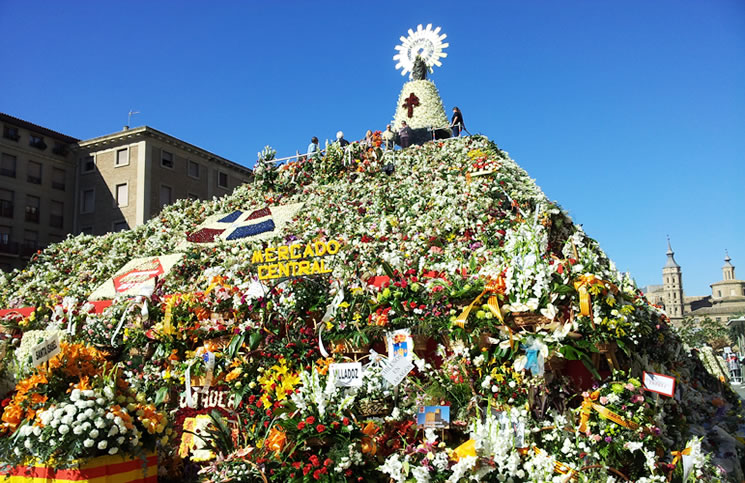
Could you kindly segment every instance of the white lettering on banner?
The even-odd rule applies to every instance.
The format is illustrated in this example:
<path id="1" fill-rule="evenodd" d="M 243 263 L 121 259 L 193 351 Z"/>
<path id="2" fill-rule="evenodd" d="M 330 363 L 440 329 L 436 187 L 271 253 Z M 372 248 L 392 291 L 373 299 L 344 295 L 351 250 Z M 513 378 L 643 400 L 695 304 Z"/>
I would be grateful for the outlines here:
<path id="1" fill-rule="evenodd" d="M 330 364 L 330 369 L 334 375 L 335 379 L 335 387 L 360 387 L 362 384 L 362 365 L 359 361 L 352 363 L 336 363 Z"/>
<path id="2" fill-rule="evenodd" d="M 653 373 L 643 372 L 643 386 L 645 390 L 661 394 L 669 397 L 673 397 L 675 393 L 675 383 L 676 379 L 674 377 Z"/>
<path id="3" fill-rule="evenodd" d="M 61 352 L 58 332 L 47 339 L 33 347 L 32 352 L 32 364 L 35 368 Z"/>
<path id="4" fill-rule="evenodd" d="M 227 388 L 211 388 L 205 391 L 202 387 L 193 386 L 191 389 L 192 393 L 192 399 L 194 403 L 192 407 L 198 409 L 203 409 L 215 407 L 219 407 L 225 409 L 233 409 L 237 407 L 239 401 L 235 395 L 231 394 Z M 179 407 L 184 408 L 189 407 L 186 394 L 185 392 L 181 394 L 179 401 Z"/>
<path id="5" fill-rule="evenodd" d="M 381 374 L 382 377 L 393 386 L 400 384 L 410 371 L 414 368 L 414 364 L 405 356 L 398 356 L 388 362 L 388 364 L 382 369 Z"/>

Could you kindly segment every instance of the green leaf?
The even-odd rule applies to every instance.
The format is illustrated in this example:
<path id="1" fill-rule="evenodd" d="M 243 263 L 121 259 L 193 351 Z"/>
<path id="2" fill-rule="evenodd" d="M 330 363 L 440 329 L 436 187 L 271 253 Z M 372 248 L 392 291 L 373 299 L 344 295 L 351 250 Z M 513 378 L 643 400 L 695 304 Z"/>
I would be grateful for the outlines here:
<path id="1" fill-rule="evenodd" d="M 385 270 L 386 275 L 392 279 L 394 278 L 394 272 L 392 268 L 388 262 L 384 261 L 382 261 L 382 265 L 384 272 Z"/>
<path id="2" fill-rule="evenodd" d="M 165 401 L 167 395 L 168 395 L 169 391 L 169 387 L 165 386 L 160 388 L 156 391 L 156 395 L 154 403 L 157 406 Z"/>
<path id="3" fill-rule="evenodd" d="M 237 334 L 233 336 L 228 347 L 227 354 L 231 359 L 235 358 L 240 348 L 245 340 L 245 334 Z"/>
<path id="4" fill-rule="evenodd" d="M 252 332 L 249 337 L 249 347 L 251 350 L 255 350 L 259 345 L 262 339 L 262 335 L 260 331 L 256 331 Z"/>

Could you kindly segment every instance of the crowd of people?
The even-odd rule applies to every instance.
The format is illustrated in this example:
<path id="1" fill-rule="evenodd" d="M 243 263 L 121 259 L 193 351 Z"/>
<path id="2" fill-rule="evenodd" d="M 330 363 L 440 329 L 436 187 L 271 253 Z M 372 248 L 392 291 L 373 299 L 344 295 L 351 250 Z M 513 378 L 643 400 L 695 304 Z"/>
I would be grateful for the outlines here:
<path id="1" fill-rule="evenodd" d="M 401 126 L 397 131 L 393 131 L 392 127 L 389 123 L 381 134 L 382 146 L 385 151 L 394 150 L 396 143 L 403 149 L 408 147 L 412 144 L 414 135 L 412 128 L 408 125 L 406 121 L 402 121 Z M 466 129 L 461 110 L 457 107 L 453 107 L 453 113 L 449 127 L 451 133 L 451 137 L 457 137 L 461 136 L 463 132 L 470 134 Z M 310 157 L 320 153 L 320 148 L 318 138 L 313 136 L 305 154 Z M 367 130 L 364 139 L 360 140 L 361 144 L 371 147 L 374 147 L 374 134 L 372 130 Z M 351 144 L 344 137 L 343 131 L 336 132 L 336 141 L 343 148 Z"/>

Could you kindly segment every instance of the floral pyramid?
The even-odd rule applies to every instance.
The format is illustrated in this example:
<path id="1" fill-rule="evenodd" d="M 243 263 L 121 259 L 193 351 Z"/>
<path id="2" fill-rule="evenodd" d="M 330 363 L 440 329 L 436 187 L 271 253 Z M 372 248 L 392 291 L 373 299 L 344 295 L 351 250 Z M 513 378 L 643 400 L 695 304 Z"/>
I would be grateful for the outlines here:
<path id="1" fill-rule="evenodd" d="M 124 454 L 133 459 L 157 451 L 162 481 L 565 481 L 570 478 L 586 481 L 740 480 L 739 399 L 683 347 L 660 310 L 647 302 L 628 275 L 620 274 L 595 242 L 565 214 L 505 152 L 482 136 L 437 141 L 386 154 L 376 147 L 330 145 L 324 156 L 275 167 L 267 149 L 257 164 L 255 182 L 209 202 L 180 200 L 141 227 L 107 236 L 74 236 L 37 254 L 25 270 L 0 275 L 3 375 L 10 391 L 3 402 L 0 459 L 15 468 L 35 462 L 57 467 L 75 465 L 75 459 Z M 674 376 L 678 388 L 670 398 L 644 390 L 644 373 Z M 104 283 L 141 291 L 116 294 L 109 300 L 88 299 Z M 58 354 L 41 363 L 38 348 L 59 340 Z M 181 254 L 169 272 L 155 258 L 176 253 Z"/>

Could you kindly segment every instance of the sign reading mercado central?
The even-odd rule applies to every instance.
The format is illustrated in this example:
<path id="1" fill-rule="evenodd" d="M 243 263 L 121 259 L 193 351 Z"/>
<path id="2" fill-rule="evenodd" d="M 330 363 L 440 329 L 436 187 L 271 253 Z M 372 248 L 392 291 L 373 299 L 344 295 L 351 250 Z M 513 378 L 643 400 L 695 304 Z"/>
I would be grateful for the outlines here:
<path id="1" fill-rule="evenodd" d="M 324 257 L 330 255 L 335 255 L 340 250 L 340 243 L 334 239 L 328 242 L 320 241 L 304 244 L 285 245 L 273 247 L 268 247 L 262 250 L 255 250 L 252 255 L 251 263 L 257 266 L 258 278 L 262 280 L 308 276 L 330 273 L 331 269 L 326 267 Z"/>

